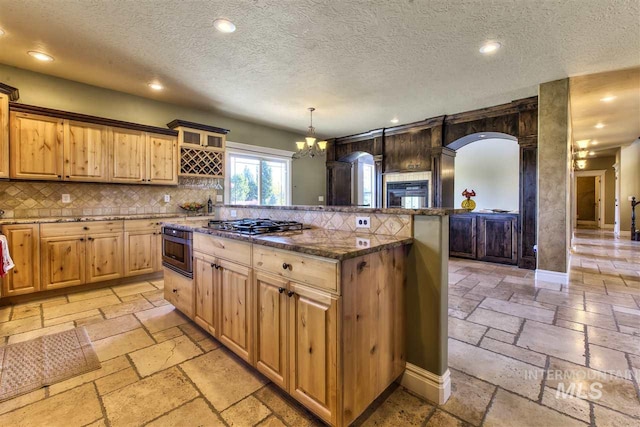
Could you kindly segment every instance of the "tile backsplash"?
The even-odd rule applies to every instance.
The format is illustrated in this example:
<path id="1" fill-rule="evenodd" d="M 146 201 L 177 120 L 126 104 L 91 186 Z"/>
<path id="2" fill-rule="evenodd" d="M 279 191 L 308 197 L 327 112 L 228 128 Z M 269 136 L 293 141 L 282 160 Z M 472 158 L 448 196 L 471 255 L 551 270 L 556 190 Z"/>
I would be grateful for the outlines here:
<path id="1" fill-rule="evenodd" d="M 179 186 L 167 186 L 58 182 L 34 181 L 0 181 L 0 209 L 6 211 L 2 218 L 20 218 L 72 216 L 144 214 L 149 213 L 185 213 L 178 205 L 188 202 L 200 202 L 206 204 L 209 197 L 215 202 L 216 191 L 213 187 L 216 179 L 180 177 Z M 70 194 L 71 203 L 62 203 L 62 194 Z M 165 204 L 164 199 L 165 194 L 170 195 L 171 201 Z"/>
<path id="2" fill-rule="evenodd" d="M 355 231 L 356 216 L 369 216 L 371 221 L 370 228 L 359 228 L 357 232 L 391 235 L 402 237 L 412 237 L 412 216 L 396 214 L 368 214 L 344 212 L 336 212 L 309 210 L 256 208 L 217 207 L 217 216 L 221 219 L 232 219 L 231 210 L 236 210 L 236 218 L 268 218 L 276 220 L 288 220 L 301 222 L 315 227 L 343 231 Z"/>

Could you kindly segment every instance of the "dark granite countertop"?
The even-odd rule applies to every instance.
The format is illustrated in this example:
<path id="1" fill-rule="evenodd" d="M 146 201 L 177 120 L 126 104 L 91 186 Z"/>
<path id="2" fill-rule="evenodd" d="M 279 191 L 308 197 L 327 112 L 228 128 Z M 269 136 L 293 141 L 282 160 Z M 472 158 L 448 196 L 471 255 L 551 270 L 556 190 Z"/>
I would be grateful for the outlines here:
<path id="1" fill-rule="evenodd" d="M 164 224 L 184 230 L 249 242 L 256 244 L 338 260 L 344 260 L 387 249 L 410 244 L 414 242 L 412 238 L 375 234 L 370 234 L 341 231 L 318 228 L 305 229 L 300 231 L 291 231 L 251 236 L 232 232 L 210 229 L 203 226 L 207 224 L 195 224 L 189 225 L 166 222 Z"/>
<path id="2" fill-rule="evenodd" d="M 173 213 L 151 214 L 142 214 L 120 215 L 115 214 L 111 215 L 89 216 L 75 217 L 71 216 L 67 217 L 49 217 L 9 218 L 0 218 L 0 225 L 44 223 L 84 222 L 89 221 L 109 221 L 124 220 L 147 219 L 180 218 L 180 220 L 195 221 L 202 219 L 203 221 L 207 218 L 213 218 L 213 216 L 205 216 L 199 217 L 185 216 L 185 214 Z"/>
<path id="3" fill-rule="evenodd" d="M 467 213 L 469 210 L 458 208 L 435 208 L 415 209 L 393 208 L 365 208 L 353 206 L 335 206 L 313 205 L 291 205 L 287 206 L 247 205 L 223 205 L 216 208 L 241 209 L 263 209 L 286 210 L 294 210 L 317 211 L 334 212 L 384 214 L 409 215 L 440 216 L 450 215 L 463 213 Z"/>

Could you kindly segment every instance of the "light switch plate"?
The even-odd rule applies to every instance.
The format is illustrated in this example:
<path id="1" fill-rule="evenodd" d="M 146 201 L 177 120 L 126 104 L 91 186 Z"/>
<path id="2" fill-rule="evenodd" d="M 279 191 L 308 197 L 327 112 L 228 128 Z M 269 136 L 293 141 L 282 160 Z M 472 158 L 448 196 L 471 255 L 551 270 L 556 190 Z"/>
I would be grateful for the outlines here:
<path id="1" fill-rule="evenodd" d="M 71 203 L 71 199 L 70 194 L 62 194 L 61 201 L 63 203 Z"/>
<path id="2" fill-rule="evenodd" d="M 370 228 L 370 217 L 356 217 L 356 228 Z"/>
<path id="3" fill-rule="evenodd" d="M 165 203 L 169 203 L 170 202 L 171 196 L 169 194 L 165 194 L 164 197 L 164 201 Z"/>
<path id="4" fill-rule="evenodd" d="M 236 218 L 237 216 L 237 210 L 233 209 L 230 211 L 230 215 L 232 218 Z"/>
<path id="5" fill-rule="evenodd" d="M 221 195 L 216 195 L 216 202 L 223 202 L 223 196 Z"/>
<path id="6" fill-rule="evenodd" d="M 324 202 L 324 196 L 318 196 L 318 201 L 320 202 Z"/>

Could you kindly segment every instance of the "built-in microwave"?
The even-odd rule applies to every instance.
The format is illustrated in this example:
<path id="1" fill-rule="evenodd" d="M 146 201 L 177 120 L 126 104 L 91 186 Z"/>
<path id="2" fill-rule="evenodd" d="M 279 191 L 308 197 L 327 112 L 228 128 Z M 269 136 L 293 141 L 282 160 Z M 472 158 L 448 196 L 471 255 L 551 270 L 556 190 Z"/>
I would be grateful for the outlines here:
<path id="1" fill-rule="evenodd" d="M 393 208 L 418 209 L 429 207 L 429 183 L 428 179 L 423 181 L 414 181 L 392 182 L 387 183 L 387 208 Z"/>

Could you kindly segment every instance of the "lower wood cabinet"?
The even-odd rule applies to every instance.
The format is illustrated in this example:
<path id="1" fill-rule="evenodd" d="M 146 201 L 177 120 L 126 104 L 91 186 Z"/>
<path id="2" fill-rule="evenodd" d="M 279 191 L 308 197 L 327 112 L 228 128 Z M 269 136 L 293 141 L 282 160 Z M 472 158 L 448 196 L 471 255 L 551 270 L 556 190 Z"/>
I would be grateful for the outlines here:
<path id="1" fill-rule="evenodd" d="M 2 227 L 2 232 L 7 238 L 10 253 L 14 262 L 15 266 L 4 278 L 0 279 L 2 282 L 2 288 L 1 297 L 25 294 L 40 291 L 40 263 L 33 260 L 39 260 L 40 254 L 39 224 L 18 224 L 16 225 L 6 225 Z"/>
<path id="2" fill-rule="evenodd" d="M 44 290 L 54 289 L 79 285 L 86 283 L 86 251 L 85 238 L 82 234 L 78 236 L 70 236 L 42 238 L 41 243 L 42 285 Z"/>
<path id="3" fill-rule="evenodd" d="M 406 364 L 405 345 L 404 294 L 406 249 L 402 246 L 339 262 L 333 260 L 284 251 L 270 252 L 263 246 L 255 244 L 237 248 L 233 255 L 236 259 L 251 260 L 251 267 L 214 255 L 227 247 L 227 239 L 211 236 L 212 241 L 207 243 L 208 235 L 194 234 L 194 279 L 191 294 L 195 300 L 192 319 L 213 336 L 330 425 L 339 426 L 349 425 L 403 372 Z M 169 301 L 186 314 L 179 306 L 181 290 L 177 288 L 177 299 L 166 274 L 178 274 L 165 270 L 165 292 Z M 304 256 L 305 262 L 288 262 L 285 270 L 280 263 L 278 271 L 270 260 L 275 256 L 293 260 Z M 311 260 L 312 271 L 326 271 L 326 277 L 311 279 L 306 266 Z M 186 283 L 182 290 L 188 291 Z"/>
<path id="4" fill-rule="evenodd" d="M 123 239 L 122 232 L 113 233 L 88 236 L 86 240 L 87 252 L 87 266 L 88 268 L 86 282 L 91 283 L 115 279 L 122 277 L 123 263 L 123 250 L 122 241 Z"/>
<path id="5" fill-rule="evenodd" d="M 182 275 L 166 267 L 163 269 L 164 273 L 164 298 L 189 318 L 193 318 L 194 310 L 194 295 L 193 280 Z"/>
<path id="6" fill-rule="evenodd" d="M 450 216 L 450 256 L 507 264 L 518 264 L 518 214 L 493 214 L 470 213 Z"/>

